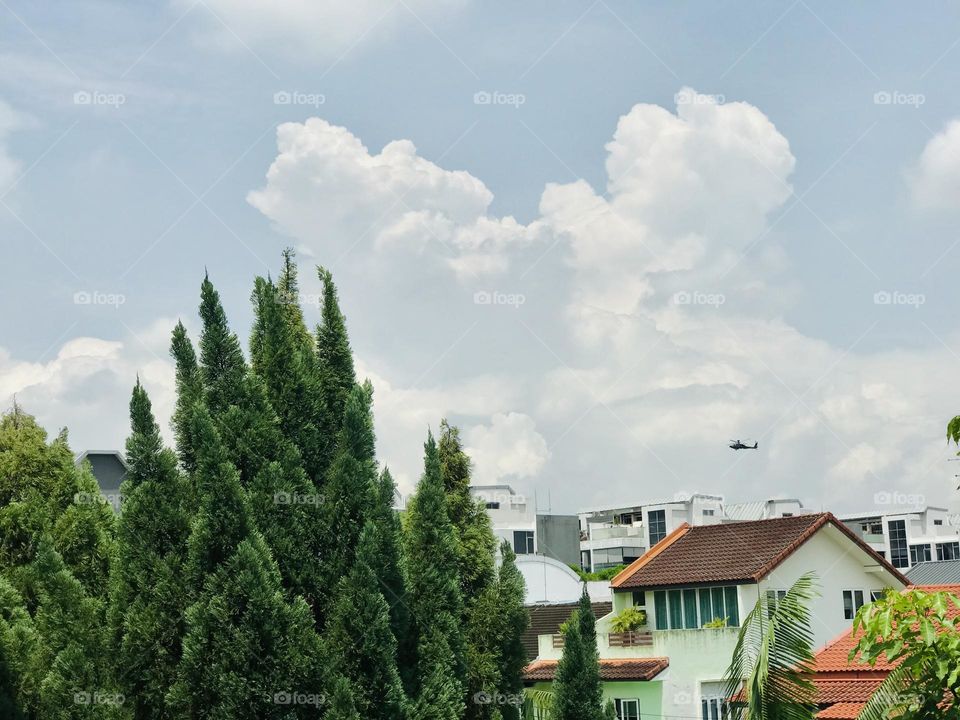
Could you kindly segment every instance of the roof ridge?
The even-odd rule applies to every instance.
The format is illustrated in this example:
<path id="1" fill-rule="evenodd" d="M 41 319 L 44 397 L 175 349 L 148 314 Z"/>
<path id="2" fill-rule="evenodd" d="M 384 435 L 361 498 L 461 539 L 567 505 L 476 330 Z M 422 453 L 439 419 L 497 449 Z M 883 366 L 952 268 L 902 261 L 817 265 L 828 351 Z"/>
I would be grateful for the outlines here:
<path id="1" fill-rule="evenodd" d="M 684 522 L 660 541 L 652 548 L 638 558 L 612 578 L 610 582 L 610 587 L 615 588 L 619 586 L 636 572 L 657 557 L 663 552 L 692 529 L 689 523 Z"/>

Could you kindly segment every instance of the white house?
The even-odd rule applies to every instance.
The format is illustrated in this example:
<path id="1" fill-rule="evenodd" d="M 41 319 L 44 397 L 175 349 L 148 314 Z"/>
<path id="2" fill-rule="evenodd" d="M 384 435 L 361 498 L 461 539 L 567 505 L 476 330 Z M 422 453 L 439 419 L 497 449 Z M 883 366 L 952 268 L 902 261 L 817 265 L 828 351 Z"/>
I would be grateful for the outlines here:
<path id="1" fill-rule="evenodd" d="M 960 560 L 960 529 L 957 516 L 948 512 L 947 508 L 928 506 L 921 506 L 903 509 L 891 509 L 882 513 L 876 511 L 841 515 L 840 519 L 862 538 L 865 542 L 891 562 L 895 567 L 906 570 L 920 563 Z"/>
<path id="2" fill-rule="evenodd" d="M 773 598 L 787 590 L 804 572 L 816 573 L 821 593 L 811 606 L 815 644 L 820 647 L 849 627 L 857 609 L 888 588 L 904 589 L 907 579 L 830 513 L 796 515 L 763 520 L 694 526 L 684 523 L 612 580 L 613 611 L 598 622 L 597 631 L 605 698 L 616 700 L 621 720 L 634 720 L 641 717 L 720 718 L 723 710 L 723 678 L 731 660 L 740 625 L 762 595 Z M 538 637 L 538 659 L 528 667 L 524 678 L 529 686 L 548 689 L 562 651 L 562 639 L 547 635 Z M 611 633 L 612 618 L 630 606 L 638 606 L 646 612 L 646 625 L 631 633 Z M 703 625 L 719 620 L 725 627 L 707 628 Z"/>

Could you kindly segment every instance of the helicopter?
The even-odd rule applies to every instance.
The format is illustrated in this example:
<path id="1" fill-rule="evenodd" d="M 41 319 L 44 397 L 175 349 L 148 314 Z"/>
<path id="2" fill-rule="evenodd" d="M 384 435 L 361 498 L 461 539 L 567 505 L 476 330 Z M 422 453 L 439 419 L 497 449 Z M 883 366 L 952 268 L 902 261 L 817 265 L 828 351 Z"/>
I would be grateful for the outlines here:
<path id="1" fill-rule="evenodd" d="M 734 450 L 749 449 L 758 449 L 758 442 L 755 442 L 753 446 L 744 443 L 739 440 L 731 440 L 729 447 Z"/>

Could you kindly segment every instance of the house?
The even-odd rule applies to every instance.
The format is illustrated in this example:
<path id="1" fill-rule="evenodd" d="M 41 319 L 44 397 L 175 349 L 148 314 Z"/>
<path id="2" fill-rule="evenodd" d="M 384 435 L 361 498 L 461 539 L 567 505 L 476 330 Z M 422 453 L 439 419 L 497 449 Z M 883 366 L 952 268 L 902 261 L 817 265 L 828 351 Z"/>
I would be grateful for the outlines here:
<path id="1" fill-rule="evenodd" d="M 580 562 L 583 569 L 591 572 L 631 563 L 682 524 L 701 525 L 789 516 L 807 513 L 801 502 L 795 499 L 771 499 L 744 503 L 728 504 L 722 495 L 679 493 L 671 497 L 636 504 L 594 509 L 579 513 L 581 538 L 580 545 Z"/>
<path id="2" fill-rule="evenodd" d="M 823 645 L 849 626 L 858 607 L 889 588 L 903 590 L 908 580 L 829 512 L 697 526 L 684 523 L 612 580 L 613 611 L 597 623 L 598 648 L 605 677 L 604 695 L 630 709 L 619 717 L 655 716 L 711 719 L 721 717 L 725 702 L 723 680 L 737 641 L 740 625 L 762 595 L 774 600 L 807 571 L 817 573 L 821 594 L 811 607 L 815 645 Z M 531 687 L 547 689 L 551 662 L 562 657 L 562 638 L 542 634 L 538 639 L 538 658 L 526 671 L 525 680 Z M 630 633 L 612 633 L 611 622 L 618 613 L 633 605 L 646 612 L 646 625 Z M 643 664 L 620 666 L 625 661 Z"/>
<path id="3" fill-rule="evenodd" d="M 89 463 L 90 468 L 99 486 L 102 499 L 110 504 L 118 512 L 121 501 L 120 488 L 128 470 L 124 457 L 120 452 L 109 450 L 86 450 L 75 458 L 75 466 L 80 467 L 85 462 Z"/>
<path id="4" fill-rule="evenodd" d="M 509 484 L 475 485 L 470 488 L 472 496 L 485 504 L 494 533 L 497 537 L 510 543 L 517 555 L 534 554 L 547 556 L 569 565 L 579 563 L 579 521 L 576 516 L 537 512 L 535 505 L 531 506 L 526 496 L 516 493 Z"/>
<path id="5" fill-rule="evenodd" d="M 859 535 L 862 539 L 899 569 L 905 570 L 920 563 L 956 560 L 960 560 L 960 529 L 957 525 L 957 516 L 950 514 L 946 508 L 930 506 L 918 506 L 898 509 L 894 508 L 884 512 L 869 512 L 840 515 L 840 519 Z"/>
<path id="6" fill-rule="evenodd" d="M 882 654 L 874 666 L 847 659 L 858 641 L 851 627 L 821 649 L 815 655 L 813 681 L 816 693 L 816 701 L 819 708 L 817 718 L 823 720 L 855 720 L 863 706 L 897 664 L 888 663 Z M 933 591 L 944 590 L 960 595 L 960 585 L 921 586 L 921 589 Z M 949 615 L 954 618 L 959 613 L 955 607 Z"/>
<path id="7" fill-rule="evenodd" d="M 538 636 L 543 635 L 558 635 L 560 631 L 560 626 L 570 618 L 574 610 L 578 608 L 579 601 L 552 603 L 538 603 L 527 606 L 529 618 L 528 626 L 520 638 L 526 653 L 527 659 L 531 661 L 536 659 L 538 652 Z M 599 619 L 609 614 L 612 609 L 612 603 L 609 599 L 605 601 L 591 601 L 591 607 L 595 618 Z"/>

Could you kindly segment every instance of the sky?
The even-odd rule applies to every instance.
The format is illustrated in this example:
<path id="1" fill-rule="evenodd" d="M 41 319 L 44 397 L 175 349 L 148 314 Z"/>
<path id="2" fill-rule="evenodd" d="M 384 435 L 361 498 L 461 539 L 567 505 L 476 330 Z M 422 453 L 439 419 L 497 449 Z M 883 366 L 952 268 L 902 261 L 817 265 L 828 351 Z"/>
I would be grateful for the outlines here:
<path id="1" fill-rule="evenodd" d="M 159 0 L 153 3 L 0 1 L 0 301 L 0 404 L 9 409 L 14 399 L 53 433 L 66 425 L 74 450 L 123 448 L 130 390 L 138 373 L 150 393 L 166 436 L 175 395 L 168 339 L 178 318 L 197 336 L 199 288 L 205 269 L 221 293 L 232 326 L 246 344 L 253 278 L 278 270 L 283 247 L 297 248 L 307 320 L 319 319 L 317 264 L 334 272 L 360 373 L 374 383 L 379 456 L 409 494 L 421 472 L 423 439 L 445 417 L 459 426 L 474 461 L 474 483 L 509 483 L 543 511 L 566 512 L 694 492 L 719 493 L 732 502 L 783 496 L 838 512 L 959 503 L 945 425 L 960 409 L 955 379 L 960 366 L 960 331 L 956 319 L 960 205 L 960 8 L 938 3 L 921 12 L 902 3 L 533 1 L 419 0 Z M 729 440 L 750 438 L 759 450 L 733 452 Z"/>

